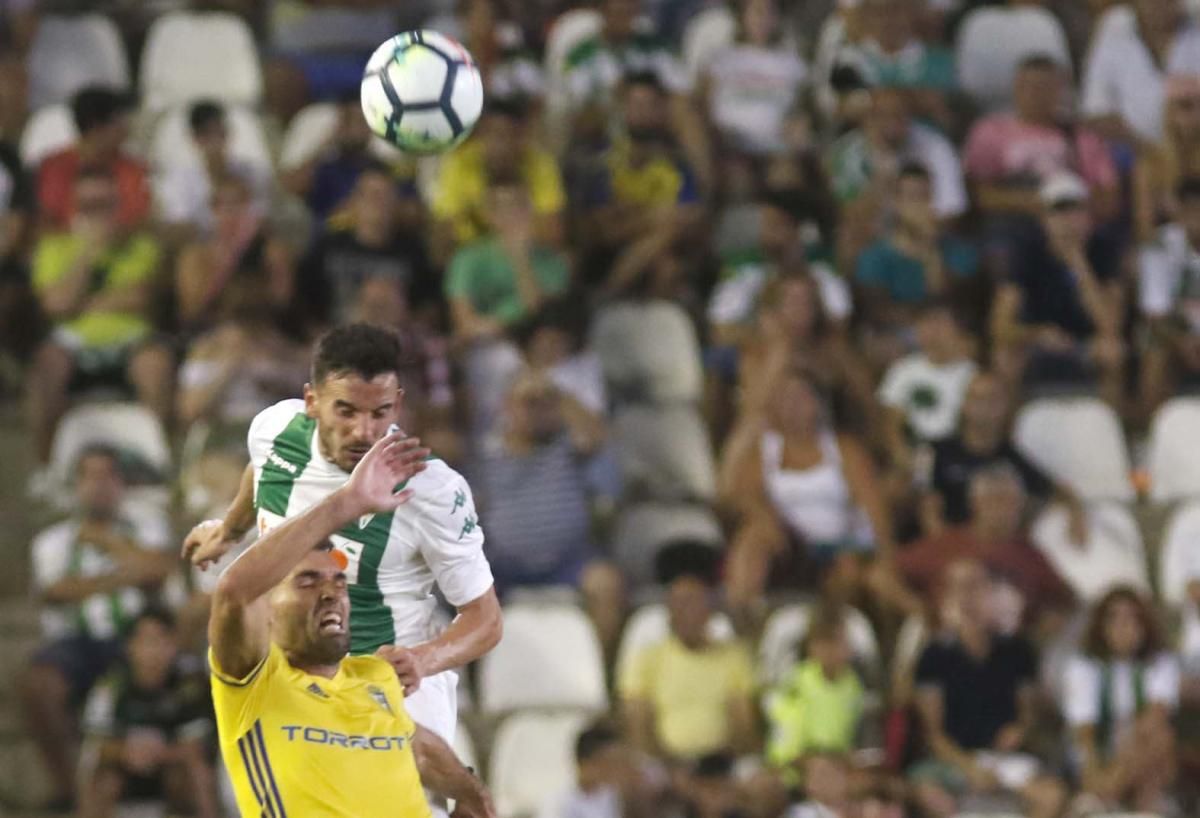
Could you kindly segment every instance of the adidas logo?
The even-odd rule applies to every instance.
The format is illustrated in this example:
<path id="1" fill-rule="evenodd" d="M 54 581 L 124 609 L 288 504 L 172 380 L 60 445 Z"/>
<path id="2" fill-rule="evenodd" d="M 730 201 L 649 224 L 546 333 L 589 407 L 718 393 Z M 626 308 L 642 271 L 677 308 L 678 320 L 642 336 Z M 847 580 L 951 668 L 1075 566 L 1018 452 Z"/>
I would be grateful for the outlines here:
<path id="1" fill-rule="evenodd" d="M 306 688 L 307 692 L 311 693 L 319 697 L 319 698 L 328 699 L 329 695 L 322 690 L 316 682 L 312 683 Z"/>

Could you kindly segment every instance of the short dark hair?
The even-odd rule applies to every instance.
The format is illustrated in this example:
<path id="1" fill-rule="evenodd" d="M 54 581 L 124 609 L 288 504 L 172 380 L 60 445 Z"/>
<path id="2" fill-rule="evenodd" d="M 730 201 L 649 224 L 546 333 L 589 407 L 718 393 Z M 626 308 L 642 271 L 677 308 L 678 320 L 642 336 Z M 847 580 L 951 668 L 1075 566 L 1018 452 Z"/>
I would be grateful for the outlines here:
<path id="1" fill-rule="evenodd" d="M 664 546 L 655 558 L 656 575 L 660 584 L 668 585 L 679 579 L 686 577 L 697 579 L 710 586 L 715 586 L 718 576 L 719 555 L 716 548 L 700 540 L 676 540 Z"/>
<path id="2" fill-rule="evenodd" d="M 203 130 L 224 120 L 225 116 L 224 108 L 216 101 L 209 99 L 205 99 L 195 102 L 190 108 L 188 118 L 191 133 L 196 134 Z"/>
<path id="3" fill-rule="evenodd" d="M 109 124 L 117 117 L 129 111 L 133 107 L 127 96 L 110 88 L 99 86 L 88 86 L 76 93 L 71 102 L 72 115 L 78 132 L 82 135 Z"/>
<path id="4" fill-rule="evenodd" d="M 606 721 L 599 721 L 590 725 L 580 733 L 576 740 L 575 747 L 575 758 L 577 763 L 586 762 L 619 741 L 619 733 Z"/>
<path id="5" fill-rule="evenodd" d="M 1176 193 L 1177 199 L 1181 202 L 1188 200 L 1200 199 L 1200 177 L 1196 176 L 1185 176 L 1179 182 L 1176 187 Z"/>
<path id="6" fill-rule="evenodd" d="M 1111 607 L 1121 602 L 1127 602 L 1136 607 L 1143 631 L 1143 640 L 1136 653 L 1136 659 L 1146 662 L 1165 649 L 1166 643 L 1161 625 L 1150 601 L 1134 587 L 1125 584 L 1111 589 L 1093 607 L 1083 641 L 1084 653 L 1090 657 L 1104 661 L 1112 659 L 1106 637 L 1106 621 Z"/>
<path id="7" fill-rule="evenodd" d="M 1029 70 L 1047 70 L 1060 71 L 1063 67 L 1059 61 L 1053 55 L 1043 52 L 1031 53 L 1019 62 L 1018 71 Z"/>
<path id="8" fill-rule="evenodd" d="M 141 610 L 133 619 L 128 622 L 124 629 L 123 634 L 126 640 L 132 636 L 143 622 L 152 622 L 160 625 L 167 630 L 174 631 L 176 627 L 176 618 L 170 610 L 160 605 L 150 605 Z"/>
<path id="9" fill-rule="evenodd" d="M 358 375 L 368 381 L 382 374 L 399 372 L 402 350 L 399 338 L 395 332 L 375 325 L 359 322 L 337 327 L 326 332 L 317 342 L 311 369 L 311 380 L 314 385 L 318 385 L 331 375 Z"/>
<path id="10" fill-rule="evenodd" d="M 734 767 L 734 759 L 730 753 L 718 751 L 701 756 L 695 763 L 693 769 L 693 775 L 698 778 L 705 779 L 720 779 L 727 778 L 732 775 Z"/>
<path id="11" fill-rule="evenodd" d="M 627 90 L 636 86 L 648 87 L 661 94 L 666 94 L 666 89 L 658 74 L 649 70 L 633 71 L 626 75 L 623 80 L 622 85 L 623 90 Z"/>
<path id="12" fill-rule="evenodd" d="M 913 161 L 907 161 L 901 164 L 897 174 L 897 179 L 900 180 L 907 178 L 918 178 L 923 180 L 928 183 L 932 181 L 931 173 L 925 165 L 919 162 Z"/>

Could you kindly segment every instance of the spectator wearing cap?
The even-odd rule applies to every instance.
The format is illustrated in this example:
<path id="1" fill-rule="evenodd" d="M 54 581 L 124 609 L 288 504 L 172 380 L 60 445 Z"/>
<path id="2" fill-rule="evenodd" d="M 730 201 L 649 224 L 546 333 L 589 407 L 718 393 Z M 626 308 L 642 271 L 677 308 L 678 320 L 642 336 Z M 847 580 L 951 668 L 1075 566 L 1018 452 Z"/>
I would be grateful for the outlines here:
<path id="1" fill-rule="evenodd" d="M 533 233 L 541 245 L 561 248 L 565 238 L 563 221 L 566 198 L 562 176 L 554 156 L 536 143 L 532 118 L 534 109 L 526 98 L 510 97 L 490 100 L 472 139 L 443 158 L 433 195 L 432 212 L 436 226 L 435 253 L 449 254 L 455 248 L 480 238 L 488 232 L 488 190 L 497 178 L 511 177 L 523 188 L 533 210 Z"/>
<path id="2" fill-rule="evenodd" d="M 1180 183 L 1188 178 L 1200 177 L 1200 74 L 1173 74 L 1166 78 L 1162 138 L 1158 143 L 1145 148 L 1139 155 L 1132 177 L 1135 236 L 1141 241 L 1151 241 L 1159 225 L 1174 219 L 1178 214 L 1179 202 L 1176 196 Z"/>
<path id="3" fill-rule="evenodd" d="M 1106 137 L 1133 145 L 1155 142 L 1161 138 L 1165 76 L 1176 73 L 1200 74 L 1200 29 L 1185 10 L 1183 0 L 1134 0 L 1128 4 L 1114 5 L 1097 21 L 1085 61 L 1080 103 L 1083 114 L 1092 120 Z"/>
<path id="4" fill-rule="evenodd" d="M 130 383 L 140 401 L 166 424 L 171 422 L 171 389 L 173 356 L 166 344 L 154 336 L 152 318 L 153 295 L 162 256 L 161 246 L 151 234 L 121 227 L 120 181 L 104 166 L 83 169 L 74 174 L 73 209 L 68 229 L 44 233 L 34 249 L 32 280 L 39 303 L 54 327 L 50 336 L 37 350 L 29 379 L 29 426 L 39 464 L 48 462 L 55 430 L 68 405 L 69 388 L 83 377 L 95 382 Z"/>
<path id="5" fill-rule="evenodd" d="M 913 120 L 907 97 L 903 89 L 880 87 L 871 91 L 869 108 L 862 126 L 846 134 L 833 143 L 829 152 L 829 171 L 834 193 L 844 209 L 839 257 L 852 264 L 859 251 L 878 235 L 881 220 L 890 210 L 901 168 L 910 163 L 922 165 L 928 172 L 932 189 L 932 208 L 938 219 L 951 219 L 966 211 L 968 203 L 958 156 L 952 144 L 935 130 Z"/>
<path id="6" fill-rule="evenodd" d="M 936 213 L 932 174 L 922 165 L 911 161 L 898 169 L 895 187 L 893 226 L 887 234 L 866 247 L 858 257 L 855 269 L 855 280 L 862 292 L 862 311 L 872 331 L 885 335 L 904 332 L 911 326 L 915 309 L 928 299 L 946 299 L 962 295 L 979 269 L 979 256 L 971 244 L 947 232 Z"/>
<path id="7" fill-rule="evenodd" d="M 758 199 L 758 230 L 755 242 L 732 251 L 724 258 L 718 282 L 709 300 L 707 317 L 718 346 L 736 345 L 750 335 L 762 292 L 771 281 L 786 275 L 803 272 L 810 276 L 818 288 L 821 310 L 833 323 L 841 325 L 848 321 L 853 307 L 851 293 L 846 283 L 824 259 L 807 257 L 820 251 L 809 246 L 802 228 L 801 216 L 806 208 L 806 201 L 797 191 L 774 190 L 765 192 Z"/>
<path id="8" fill-rule="evenodd" d="M 1179 703 L 1180 677 L 1179 660 L 1166 643 L 1151 602 L 1130 586 L 1118 586 L 1106 594 L 1093 608 L 1079 655 L 1073 656 L 1065 672 L 1062 709 L 1071 732 L 1073 757 L 1085 793 L 1081 799 L 1100 811 L 1126 808 L 1145 813 L 1168 813 L 1167 792 L 1177 773 L 1175 726 L 1171 723 Z"/>
<path id="9" fill-rule="evenodd" d="M 96 755 L 94 763 L 84 765 L 86 782 L 80 815 L 84 818 L 107 818 L 115 814 L 118 804 L 183 802 L 200 818 L 217 818 L 220 814 L 217 799 L 217 780 L 209 746 L 215 734 L 204 663 L 197 658 L 181 653 L 174 618 L 162 609 L 147 609 L 132 622 L 123 641 L 123 661 L 92 691 L 84 711 L 84 731 Z"/>
<path id="10" fill-rule="evenodd" d="M 628 75 L 620 88 L 620 110 L 621 132 L 583 174 L 580 193 L 581 212 L 580 239 L 600 253 L 613 253 L 629 242 L 658 231 L 675 230 L 695 220 L 699 211 L 700 193 L 692 167 L 676 152 L 676 141 L 670 126 L 667 92 L 651 72 Z"/>
<path id="11" fill-rule="evenodd" d="M 936 299 L 923 305 L 917 313 L 914 327 L 919 350 L 899 359 L 888 368 L 878 389 L 879 401 L 884 410 L 884 436 L 893 466 L 911 477 L 914 465 L 914 448 L 941 440 L 954 435 L 967 388 L 977 373 L 978 367 L 971 355 L 970 340 L 957 320 L 949 304 Z"/>
<path id="12" fill-rule="evenodd" d="M 1200 377 L 1200 177 L 1185 177 L 1175 190 L 1176 219 L 1159 228 L 1154 240 L 1143 245 L 1138 254 L 1138 294 L 1139 308 L 1149 331 L 1149 345 L 1142 359 L 1140 394 L 1144 402 L 1142 408 L 1147 416 L 1181 385 L 1194 387 Z"/>
<path id="13" fill-rule="evenodd" d="M 1007 279 L 999 286 L 992 307 L 991 323 L 998 364 L 1010 375 L 1017 376 L 1025 369 L 1025 377 L 1032 383 L 1074 382 L 1099 372 L 1102 395 L 1116 407 L 1121 407 L 1126 349 L 1121 334 L 1125 298 L 1120 276 L 1121 251 L 1109 235 L 1092 233 L 1087 185 L 1077 176 L 1063 171 L 1050 177 L 1041 185 L 1041 230 L 1018 247 Z"/>
<path id="14" fill-rule="evenodd" d="M 182 161 L 160 169 L 155 182 L 155 198 L 159 218 L 178 233 L 185 236 L 196 233 L 204 234 L 212 230 L 215 222 L 214 195 L 217 184 L 227 176 L 236 176 L 246 184 L 256 208 L 262 212 L 267 204 L 270 181 L 253 166 L 232 156 L 229 151 L 229 127 L 227 113 L 220 103 L 212 100 L 202 100 L 192 104 L 188 112 L 189 135 L 197 154 L 193 161 Z"/>
<path id="15" fill-rule="evenodd" d="M 119 637 L 123 628 L 133 621 L 174 568 L 166 523 L 133 522 L 122 509 L 126 488 L 116 451 L 97 446 L 82 453 L 77 466 L 74 516 L 37 534 L 31 546 L 34 591 L 41 605 L 43 642 L 20 680 L 22 713 L 51 777 L 55 806 L 69 807 L 75 796 L 77 713 L 94 684 L 107 672 L 120 654 Z"/>
<path id="16" fill-rule="evenodd" d="M 148 217 L 151 204 L 151 191 L 145 167 L 123 151 L 123 146 L 129 137 L 132 101 L 115 91 L 99 87 L 87 87 L 77 93 L 71 103 L 72 115 L 79 135 L 77 144 L 44 158 L 38 170 L 37 199 L 43 225 L 52 229 L 64 229 L 69 226 L 78 207 L 77 178 L 82 169 L 101 169 L 113 179 L 116 189 L 116 216 L 118 224 L 124 228 L 136 227 Z"/>
<path id="17" fill-rule="evenodd" d="M 713 61 L 704 67 L 697 93 L 712 126 L 719 135 L 724 149 L 754 156 L 762 156 L 781 151 L 785 146 L 785 125 L 788 114 L 797 104 L 804 89 L 808 70 L 806 65 L 785 35 L 777 0 L 750 0 L 741 5 L 734 42 L 717 53 Z"/>
<path id="18" fill-rule="evenodd" d="M 903 548 L 892 563 L 875 565 L 870 584 L 880 600 L 910 615 L 930 615 L 929 600 L 936 598 L 939 582 L 947 568 L 957 560 L 970 559 L 980 562 L 991 577 L 996 595 L 995 623 L 1005 633 L 1014 633 L 1028 625 L 1037 627 L 1041 616 L 1071 612 L 1073 594 L 1040 552 L 1028 541 L 1025 524 L 1028 501 L 1019 473 L 1009 464 L 1000 463 L 977 470 L 969 480 L 970 519 L 964 524 L 951 527 Z"/>
<path id="19" fill-rule="evenodd" d="M 957 84 L 953 53 L 945 47 L 925 42 L 921 37 L 920 17 L 925 12 L 926 0 L 861 0 L 859 14 L 863 35 L 856 43 L 843 47 L 834 65 L 852 66 L 869 86 L 902 88 L 911 95 L 913 114 L 944 129 L 952 124 L 949 106 L 950 96 Z"/>
<path id="20" fill-rule="evenodd" d="M 726 570 L 727 599 L 740 625 L 751 629 L 762 614 L 767 583 L 787 587 L 819 580 L 830 593 L 844 597 L 861 591 L 866 558 L 876 554 L 887 557 L 893 549 L 891 522 L 871 457 L 859 438 L 835 430 L 816 384 L 804 371 L 792 370 L 779 373 L 765 411 L 741 417 L 723 452 L 718 483 L 719 499 L 737 520 Z"/>
<path id="21" fill-rule="evenodd" d="M 1033 647 L 1021 637 L 999 635 L 992 624 L 992 584 L 984 567 L 975 560 L 954 561 L 945 571 L 941 615 L 945 627 L 942 635 L 923 650 L 916 668 L 916 705 L 929 755 L 909 771 L 917 802 L 930 816 L 956 815 L 961 800 L 968 795 L 1006 791 L 1022 797 L 1025 814 L 1034 818 L 1053 818 L 1061 813 L 1065 799 L 1065 788 L 1059 780 L 1041 773 L 1036 758 L 1027 754 L 1030 732 L 1036 718 L 1035 693 L 1038 659 Z"/>
<path id="22" fill-rule="evenodd" d="M 1019 215 L 1037 217 L 1041 210 L 1038 187 L 1051 176 L 1062 171 L 1076 171 L 1090 188 L 1092 212 L 1100 223 L 1115 217 L 1119 204 L 1118 175 L 1107 145 L 1097 133 L 1070 120 L 1066 107 L 1069 78 L 1066 67 L 1044 53 L 1026 56 L 1017 68 L 1013 82 L 1013 110 L 986 115 L 971 127 L 963 153 L 964 168 L 976 204 L 984 213 L 994 216 Z"/>
<path id="23" fill-rule="evenodd" d="M 754 694 L 754 667 L 746 647 L 737 641 L 714 641 L 708 634 L 708 623 L 714 612 L 716 554 L 704 546 L 685 545 L 663 550 L 658 559 L 659 574 L 666 584 L 670 632 L 665 640 L 645 647 L 633 657 L 617 684 L 624 721 L 634 746 L 666 760 L 693 761 L 715 752 L 743 753 L 756 750 L 759 742 Z"/>

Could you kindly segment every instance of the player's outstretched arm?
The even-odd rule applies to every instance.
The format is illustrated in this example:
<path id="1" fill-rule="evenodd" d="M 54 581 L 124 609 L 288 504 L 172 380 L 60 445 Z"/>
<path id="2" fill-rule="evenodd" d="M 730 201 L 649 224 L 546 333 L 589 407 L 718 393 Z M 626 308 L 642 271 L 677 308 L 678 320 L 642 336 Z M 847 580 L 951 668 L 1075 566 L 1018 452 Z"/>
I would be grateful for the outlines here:
<path id="1" fill-rule="evenodd" d="M 421 447 L 419 440 L 394 433 L 377 442 L 357 466 L 345 485 L 308 510 L 275 528 L 240 556 L 223 574 L 215 589 L 209 627 L 209 639 L 218 664 L 225 674 L 239 679 L 250 673 L 267 654 L 269 643 L 265 600 L 267 593 L 280 582 L 316 547 L 346 524 L 368 513 L 380 513 L 393 510 L 411 498 L 411 490 L 396 491 L 394 487 L 405 482 L 425 468 L 424 458 L 430 453 Z"/>
<path id="2" fill-rule="evenodd" d="M 479 778 L 461 764 L 450 746 L 435 733 L 417 725 L 413 741 L 413 751 L 422 783 L 437 794 L 456 802 L 455 818 L 496 818 L 490 794 Z"/>
<path id="3" fill-rule="evenodd" d="M 183 543 L 182 557 L 204 570 L 217 561 L 236 546 L 255 523 L 254 496 L 254 472 L 252 464 L 248 464 L 242 476 L 237 495 L 221 520 L 210 520 L 199 523 L 188 534 Z"/>

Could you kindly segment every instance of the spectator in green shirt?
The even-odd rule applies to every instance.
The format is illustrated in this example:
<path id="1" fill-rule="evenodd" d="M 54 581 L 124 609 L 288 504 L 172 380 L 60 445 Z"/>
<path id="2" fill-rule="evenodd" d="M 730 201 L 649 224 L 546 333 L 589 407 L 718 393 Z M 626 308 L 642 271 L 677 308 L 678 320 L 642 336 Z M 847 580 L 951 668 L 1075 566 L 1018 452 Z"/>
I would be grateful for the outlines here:
<path id="1" fill-rule="evenodd" d="M 536 243 L 533 237 L 533 216 L 528 194 L 519 183 L 493 183 L 488 192 L 487 214 L 492 234 L 465 246 L 456 253 L 449 266 L 445 287 L 451 308 L 455 336 L 462 341 L 479 341 L 504 336 L 509 328 L 535 313 L 547 299 L 566 292 L 570 281 L 570 266 L 567 258 L 558 251 Z"/>
<path id="2" fill-rule="evenodd" d="M 116 180 L 104 169 L 83 169 L 75 180 L 73 216 L 68 230 L 44 235 L 35 249 L 32 270 L 33 285 L 41 306 L 54 327 L 51 337 L 40 349 L 30 373 L 30 424 L 41 463 L 47 462 L 56 425 L 67 407 L 68 388 L 79 374 L 95 380 L 121 375 L 133 386 L 139 400 L 166 420 L 170 407 L 172 360 L 168 348 L 152 341 L 151 307 L 153 290 L 162 252 L 157 242 L 146 233 L 126 233 L 119 225 Z"/>
<path id="3" fill-rule="evenodd" d="M 795 781 L 807 754 L 818 752 L 846 753 L 854 749 L 863 712 L 863 687 L 851 663 L 851 648 L 848 642 L 844 617 L 840 609 L 830 608 L 818 611 L 808 631 L 807 646 L 808 657 L 796 665 L 777 688 L 768 693 L 766 711 L 769 725 L 767 757 L 772 764 L 782 769 L 787 779 Z"/>

